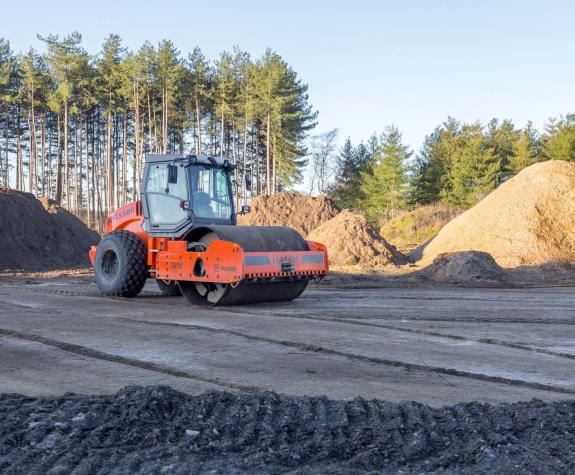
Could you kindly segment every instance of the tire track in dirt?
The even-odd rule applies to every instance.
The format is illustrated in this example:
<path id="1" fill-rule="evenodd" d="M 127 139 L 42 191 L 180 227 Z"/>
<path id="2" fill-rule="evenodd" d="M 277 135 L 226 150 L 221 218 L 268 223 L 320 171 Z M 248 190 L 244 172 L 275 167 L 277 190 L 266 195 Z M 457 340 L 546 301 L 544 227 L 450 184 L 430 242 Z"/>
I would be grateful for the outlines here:
<path id="1" fill-rule="evenodd" d="M 291 318 L 318 321 L 323 321 L 340 323 L 352 325 L 380 328 L 395 331 L 462 341 L 500 346 L 554 356 L 568 359 L 575 360 L 575 354 L 560 352 L 534 347 L 528 345 L 490 338 L 471 338 L 460 335 L 417 329 L 407 328 L 393 325 L 361 321 L 356 321 L 356 318 L 351 319 L 310 315 L 296 315 L 277 313 L 266 313 L 266 316 L 271 316 L 279 318 Z M 240 310 L 231 310 L 231 312 L 248 316 L 254 315 Z M 537 323 L 530 320 L 521 323 Z M 568 321 L 571 325 L 575 324 L 575 321 Z M 467 320 L 463 321 L 459 320 L 460 323 L 466 323 Z"/>
<path id="2" fill-rule="evenodd" d="M 192 373 L 165 365 L 113 354 L 105 352 L 81 345 L 74 344 L 34 334 L 0 328 L 0 336 L 4 336 L 39 343 L 71 353 L 96 359 L 138 368 L 177 377 L 204 382 L 228 389 L 249 393 L 256 392 L 259 388 L 252 386 L 246 386 Z"/>
<path id="3" fill-rule="evenodd" d="M 278 345 L 296 349 L 301 351 L 319 353 L 348 358 L 348 359 L 413 370 L 429 372 L 446 375 L 515 386 L 520 386 L 540 390 L 575 395 L 575 389 L 535 382 L 489 375 L 482 373 L 476 373 L 450 368 L 413 363 L 385 358 L 367 356 L 333 349 L 305 342 L 292 341 L 247 334 L 233 330 L 223 329 L 200 325 L 165 322 L 148 321 L 128 318 L 119 318 L 123 321 L 148 325 L 202 331 L 214 334 L 224 334 L 244 338 L 248 340 Z"/>
<path id="4" fill-rule="evenodd" d="M 490 338 L 482 338 L 476 339 L 454 334 L 407 328 L 393 325 L 361 321 L 361 319 L 373 319 L 379 317 L 358 317 L 346 318 L 319 316 L 312 314 L 289 314 L 277 312 L 266 312 L 266 316 L 331 322 L 379 328 L 401 332 L 476 343 L 500 346 L 520 350 L 533 352 L 567 359 L 575 360 L 575 354 L 560 352 L 534 347 L 528 345 Z M 412 321 L 430 321 L 460 323 L 489 323 L 512 324 L 524 324 L 575 325 L 575 319 L 533 319 L 517 318 L 509 319 L 475 318 L 467 319 L 425 316 L 426 317 L 400 317 L 389 315 L 390 318 Z M 84 296 L 100 298 L 105 298 L 97 292 L 92 293 L 57 289 L 39 289 L 28 287 L 25 289 L 17 288 L 21 290 L 28 290 L 32 292 L 68 296 Z M 255 315 L 238 309 L 226 308 L 222 311 L 249 316 Z M 143 297 L 163 297 L 163 293 L 147 291 L 139 295 Z M 147 301 L 146 304 L 159 305 L 179 305 L 179 303 L 172 303 Z M 133 302 L 133 299 L 114 297 L 114 299 Z M 220 311 L 209 307 L 204 310 Z M 7 287 L 6 283 L 0 286 Z"/>

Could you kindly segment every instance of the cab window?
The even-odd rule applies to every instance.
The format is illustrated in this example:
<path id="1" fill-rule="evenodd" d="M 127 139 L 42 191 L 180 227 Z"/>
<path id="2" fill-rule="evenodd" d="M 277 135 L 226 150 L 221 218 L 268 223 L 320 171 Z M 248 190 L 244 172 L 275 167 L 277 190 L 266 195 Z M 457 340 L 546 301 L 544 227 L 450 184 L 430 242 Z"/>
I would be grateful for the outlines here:
<path id="1" fill-rule="evenodd" d="M 195 216 L 200 218 L 230 220 L 232 213 L 232 207 L 226 174 L 223 170 L 213 167 L 204 167 L 198 166 L 191 168 L 192 208 Z"/>
<path id="2" fill-rule="evenodd" d="M 186 220 L 188 216 L 186 211 L 180 207 L 180 202 L 187 199 L 187 185 L 185 169 L 184 165 L 176 165 L 177 173 L 172 172 L 173 179 L 171 184 L 169 181 L 170 172 L 169 167 L 175 166 L 164 163 L 151 165 L 148 174 L 146 192 L 151 226 L 159 226 L 176 225 Z"/>

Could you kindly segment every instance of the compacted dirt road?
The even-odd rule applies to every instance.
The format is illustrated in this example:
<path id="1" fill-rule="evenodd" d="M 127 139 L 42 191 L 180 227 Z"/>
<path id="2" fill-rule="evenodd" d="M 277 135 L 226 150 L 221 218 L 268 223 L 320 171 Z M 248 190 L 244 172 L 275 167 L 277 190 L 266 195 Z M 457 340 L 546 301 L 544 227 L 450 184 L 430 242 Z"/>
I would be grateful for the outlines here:
<path id="1" fill-rule="evenodd" d="M 188 306 L 181 298 L 163 297 L 152 281 L 138 299 L 111 299 L 101 295 L 88 274 L 49 279 L 3 276 L 0 283 L 0 403 L 0 473 L 174 473 L 494 473 L 572 473 L 575 468 L 575 400 L 575 288 L 498 289 L 393 287 L 368 280 L 312 287 L 299 299 L 290 303 L 212 309 Z"/>
<path id="2" fill-rule="evenodd" d="M 301 298 L 289 303 L 222 308 L 200 308 L 187 305 L 182 298 L 162 296 L 152 280 L 140 297 L 131 300 L 102 297 L 89 274 L 47 279 L 3 276 L 0 281 L 0 391 L 32 395 L 57 395 L 69 392 L 109 395 L 128 385 L 167 385 L 194 395 L 207 390 L 226 390 L 240 393 L 266 390 L 291 395 L 316 395 L 339 399 L 374 398 L 392 401 L 413 400 L 437 407 L 463 401 L 508 402 L 538 399 L 544 400 L 575 399 L 575 289 L 567 287 L 516 289 L 426 288 L 411 287 L 353 288 L 323 285 L 310 287 Z"/>

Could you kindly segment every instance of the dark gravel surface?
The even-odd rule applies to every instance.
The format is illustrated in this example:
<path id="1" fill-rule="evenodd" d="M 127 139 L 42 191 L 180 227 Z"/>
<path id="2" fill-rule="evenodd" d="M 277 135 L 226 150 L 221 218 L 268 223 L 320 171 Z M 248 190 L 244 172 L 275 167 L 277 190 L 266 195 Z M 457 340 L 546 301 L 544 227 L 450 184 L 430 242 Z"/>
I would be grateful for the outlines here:
<path id="1" fill-rule="evenodd" d="M 70 394 L 59 397 L 34 398 L 11 394 L 0 395 L 0 472 L 4 474 L 24 473 L 73 474 L 106 473 L 414 473 L 575 473 L 575 401 L 544 403 L 539 401 L 499 405 L 468 403 L 437 409 L 416 403 L 393 403 L 374 400 L 333 401 L 325 398 L 283 396 L 272 393 L 236 394 L 215 391 L 192 397 L 167 387 L 130 387 L 112 396 L 81 396 Z"/>

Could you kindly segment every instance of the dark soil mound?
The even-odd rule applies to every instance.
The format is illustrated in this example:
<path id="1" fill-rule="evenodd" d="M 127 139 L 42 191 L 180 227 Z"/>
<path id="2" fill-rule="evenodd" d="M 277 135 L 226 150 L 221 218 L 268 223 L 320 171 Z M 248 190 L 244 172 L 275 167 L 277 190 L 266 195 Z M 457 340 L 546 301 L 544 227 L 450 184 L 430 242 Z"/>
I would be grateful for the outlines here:
<path id="1" fill-rule="evenodd" d="M 457 283 L 502 282 L 507 280 L 507 273 L 498 265 L 490 254 L 478 251 L 468 251 L 466 252 L 445 253 L 437 256 L 431 264 L 418 273 L 418 275 L 432 281 L 440 283 Z"/>
<path id="2" fill-rule="evenodd" d="M 468 403 L 438 409 L 416 403 L 394 403 L 373 400 L 333 401 L 325 398 L 281 396 L 273 393 L 236 394 L 211 392 L 196 396 L 185 395 L 167 387 L 131 387 L 111 396 L 78 396 L 69 394 L 62 397 L 34 398 L 15 395 L 0 395 L 0 473 L 220 473 L 340 473 L 572 473 L 575 469 L 575 401 L 547 403 L 536 401 L 525 403 L 495 405 Z"/>
<path id="3" fill-rule="evenodd" d="M 58 269 L 84 267 L 89 266 L 88 249 L 99 241 L 99 234 L 89 229 L 80 219 L 46 199 L 37 200 L 31 193 L 9 191 L 0 193 L 0 266 L 0 270 L 44 271 Z"/>
<path id="4" fill-rule="evenodd" d="M 261 195 L 250 204 L 251 212 L 244 216 L 239 216 L 239 224 L 257 226 L 286 226 L 294 229 L 304 236 L 314 229 L 335 216 L 339 211 L 332 201 L 324 196 L 315 197 L 287 192 L 283 192 L 272 195 Z"/>

